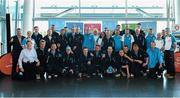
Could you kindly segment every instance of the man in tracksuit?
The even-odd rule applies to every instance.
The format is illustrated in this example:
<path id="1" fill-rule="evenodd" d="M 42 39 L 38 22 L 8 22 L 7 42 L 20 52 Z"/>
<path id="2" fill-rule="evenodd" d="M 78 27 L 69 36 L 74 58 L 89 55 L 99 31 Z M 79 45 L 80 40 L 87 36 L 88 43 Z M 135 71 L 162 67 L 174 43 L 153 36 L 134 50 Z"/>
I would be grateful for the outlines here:
<path id="1" fill-rule="evenodd" d="M 79 62 L 78 66 L 79 70 L 79 77 L 82 78 L 84 76 L 88 78 L 92 75 L 93 71 L 92 61 L 92 57 L 90 53 L 89 52 L 88 48 L 84 47 L 83 49 L 83 53 L 82 54 L 79 58 Z"/>
<path id="2" fill-rule="evenodd" d="M 148 59 L 148 63 L 149 73 L 148 77 L 151 78 L 157 78 L 157 76 L 156 72 L 159 74 L 157 75 L 162 75 L 162 58 L 161 54 L 160 49 L 156 48 L 155 46 L 156 46 L 155 42 L 151 42 L 151 48 L 149 48 L 147 49 Z"/>

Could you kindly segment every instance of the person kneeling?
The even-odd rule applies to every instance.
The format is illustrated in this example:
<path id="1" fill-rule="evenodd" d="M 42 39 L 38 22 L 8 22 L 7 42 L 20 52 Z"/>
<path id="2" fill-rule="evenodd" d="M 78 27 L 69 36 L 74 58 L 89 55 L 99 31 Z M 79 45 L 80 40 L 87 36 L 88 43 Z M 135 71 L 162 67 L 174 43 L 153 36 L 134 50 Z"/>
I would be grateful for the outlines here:
<path id="1" fill-rule="evenodd" d="M 36 66 L 39 66 L 40 64 L 39 60 L 38 60 L 36 51 L 32 45 L 32 41 L 31 40 L 27 40 L 26 45 L 27 43 L 27 47 L 22 50 L 19 57 L 18 62 L 20 70 L 23 74 L 23 79 L 26 80 L 32 80 L 36 79 Z"/>

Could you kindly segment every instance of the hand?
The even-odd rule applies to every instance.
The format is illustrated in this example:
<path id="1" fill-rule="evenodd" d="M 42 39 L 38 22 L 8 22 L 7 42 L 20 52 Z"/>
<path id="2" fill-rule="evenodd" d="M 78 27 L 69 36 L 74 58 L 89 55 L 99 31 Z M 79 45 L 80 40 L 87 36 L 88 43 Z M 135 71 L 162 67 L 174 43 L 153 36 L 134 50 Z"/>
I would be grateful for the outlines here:
<path id="1" fill-rule="evenodd" d="M 165 47 L 163 46 L 161 49 L 161 51 L 164 51 Z"/>
<path id="2" fill-rule="evenodd" d="M 162 68 L 162 64 L 160 64 L 159 67 L 160 70 Z"/>
<path id="3" fill-rule="evenodd" d="M 74 46 L 73 49 L 74 50 L 78 47 L 76 46 Z"/>
<path id="4" fill-rule="evenodd" d="M 36 66 L 40 66 L 40 62 L 37 62 Z"/>
<path id="5" fill-rule="evenodd" d="M 88 61 L 87 64 L 90 65 L 91 63 L 91 61 Z"/>
<path id="6" fill-rule="evenodd" d="M 105 58 L 105 54 L 104 55 L 103 53 L 102 58 Z"/>
<path id="7" fill-rule="evenodd" d="M 144 63 L 140 60 L 133 60 L 136 62 L 141 64 Z"/>
<path id="8" fill-rule="evenodd" d="M 143 67 L 145 67 L 147 64 L 148 63 L 143 63 Z"/>
<path id="9" fill-rule="evenodd" d="M 11 38 L 10 42 L 13 42 L 13 38 Z"/>
<path id="10" fill-rule="evenodd" d="M 52 50 L 49 48 L 48 51 L 49 52 Z"/>
<path id="11" fill-rule="evenodd" d="M 21 70 L 19 71 L 24 72 L 24 69 L 22 68 L 19 69 Z"/>

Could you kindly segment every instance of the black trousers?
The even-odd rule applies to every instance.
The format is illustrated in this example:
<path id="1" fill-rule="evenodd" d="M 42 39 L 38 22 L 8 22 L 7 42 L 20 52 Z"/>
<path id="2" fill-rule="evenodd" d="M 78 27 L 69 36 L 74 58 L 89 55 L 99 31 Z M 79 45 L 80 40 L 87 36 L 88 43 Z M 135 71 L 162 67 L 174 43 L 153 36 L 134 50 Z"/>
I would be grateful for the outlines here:
<path id="1" fill-rule="evenodd" d="M 92 65 L 84 64 L 82 65 L 80 65 L 79 68 L 79 72 L 82 73 L 90 75 L 92 75 L 94 67 Z"/>
<path id="2" fill-rule="evenodd" d="M 136 63 L 132 63 L 131 66 L 131 73 L 135 75 L 133 76 L 138 76 L 136 77 L 142 76 L 141 69 L 142 71 L 142 64 Z"/>
<path id="3" fill-rule="evenodd" d="M 44 66 L 42 65 L 38 66 L 36 68 L 36 74 L 40 74 L 40 77 L 43 78 L 44 78 L 45 70 Z"/>
<path id="4" fill-rule="evenodd" d="M 157 78 L 157 75 L 160 75 L 162 74 L 163 69 L 161 68 L 159 68 L 159 64 L 158 62 L 154 68 L 149 68 L 149 72 L 148 77 L 151 78 Z M 157 72 L 157 74 L 155 73 Z"/>
<path id="5" fill-rule="evenodd" d="M 36 79 L 36 62 L 30 63 L 26 63 L 24 62 L 22 63 L 24 71 L 23 74 L 23 79 L 26 80 L 32 80 Z"/>
<path id="6" fill-rule="evenodd" d="M 175 76 L 175 70 L 174 57 L 174 53 L 175 52 L 171 51 L 166 50 L 164 53 L 165 67 L 166 65 L 167 74 L 170 74 L 171 76 Z"/>
<path id="7" fill-rule="evenodd" d="M 19 53 L 12 53 L 12 72 L 11 70 L 12 79 L 18 79 L 18 72 L 16 70 L 19 56 Z"/>

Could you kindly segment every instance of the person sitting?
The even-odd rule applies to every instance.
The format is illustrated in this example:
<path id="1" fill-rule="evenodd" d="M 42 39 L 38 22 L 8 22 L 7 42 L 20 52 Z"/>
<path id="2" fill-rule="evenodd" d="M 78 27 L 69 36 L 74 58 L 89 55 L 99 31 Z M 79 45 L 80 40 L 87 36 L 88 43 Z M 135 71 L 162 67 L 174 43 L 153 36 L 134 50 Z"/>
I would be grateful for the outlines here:
<path id="1" fill-rule="evenodd" d="M 121 74 L 125 76 L 123 71 L 122 68 L 125 68 L 126 70 L 126 75 L 128 79 L 130 76 L 129 69 L 128 62 L 127 58 L 124 57 L 124 51 L 122 50 L 120 50 L 119 53 L 116 58 L 116 67 L 117 71 L 115 76 L 118 77 L 120 77 L 120 73 Z"/>
<path id="2" fill-rule="evenodd" d="M 62 70 L 62 54 L 59 54 L 61 53 L 56 51 L 57 47 L 55 43 L 52 43 L 51 46 L 50 50 L 48 54 L 47 61 L 47 75 L 50 80 L 52 77 L 52 76 L 56 78 L 61 74 Z"/>

